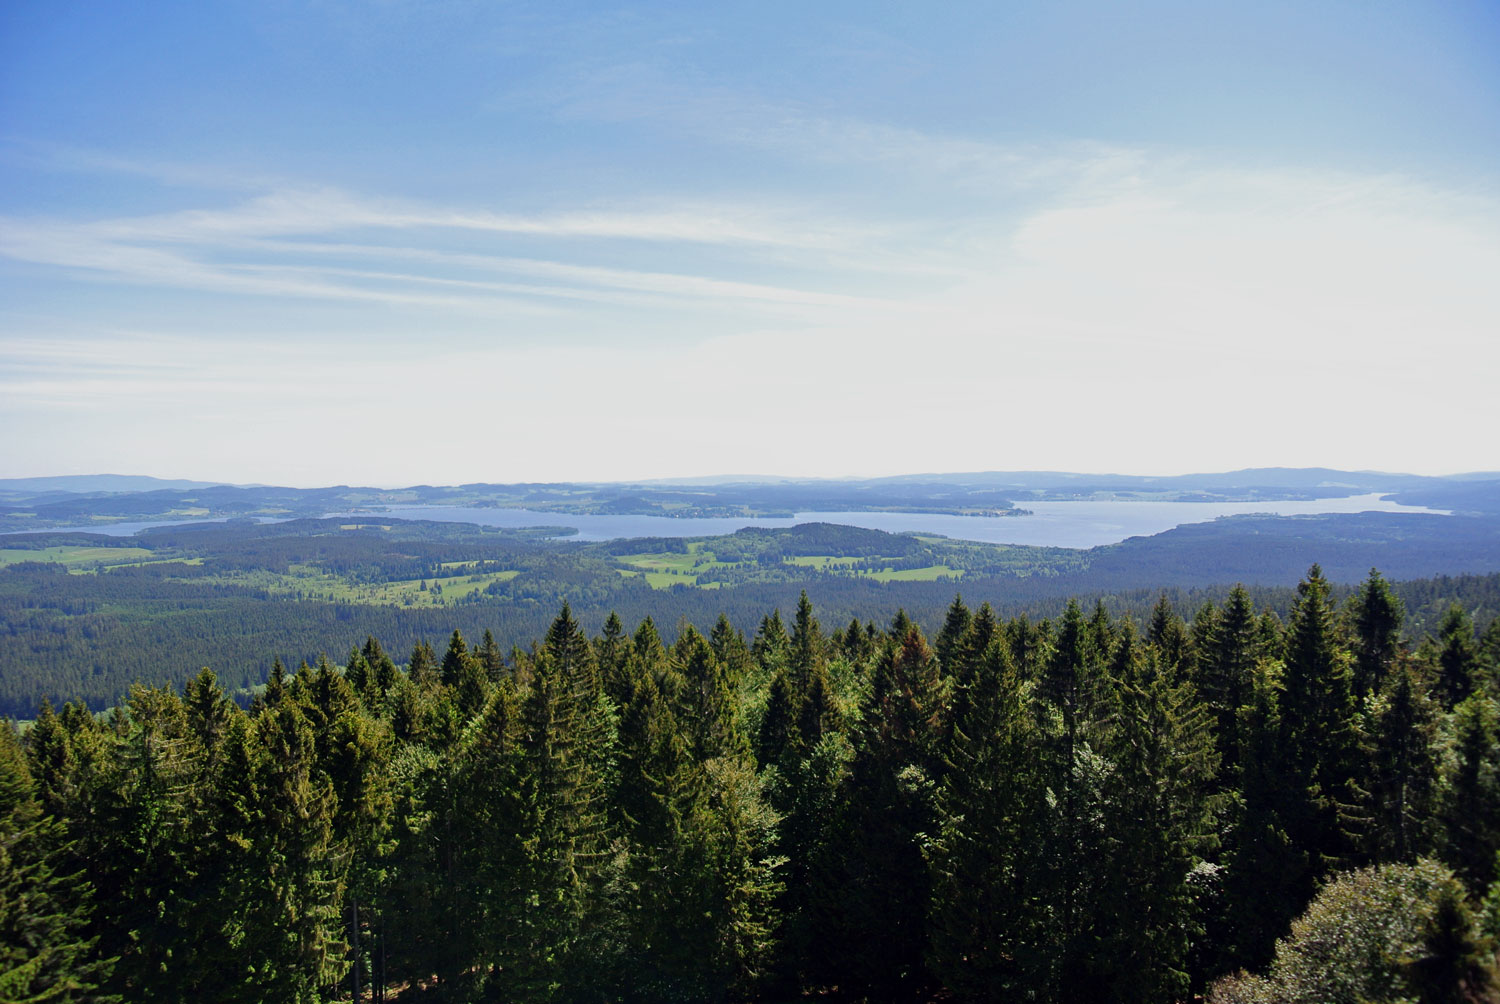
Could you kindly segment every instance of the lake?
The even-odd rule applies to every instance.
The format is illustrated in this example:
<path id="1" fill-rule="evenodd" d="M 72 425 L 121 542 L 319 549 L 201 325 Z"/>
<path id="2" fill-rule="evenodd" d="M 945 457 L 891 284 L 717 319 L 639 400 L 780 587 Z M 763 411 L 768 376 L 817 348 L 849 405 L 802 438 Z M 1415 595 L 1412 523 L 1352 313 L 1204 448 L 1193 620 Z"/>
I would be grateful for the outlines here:
<path id="1" fill-rule="evenodd" d="M 1130 537 L 1153 535 L 1183 524 L 1209 521 L 1222 516 L 1254 513 L 1284 515 L 1362 512 L 1446 513 L 1421 507 L 1398 505 L 1373 494 L 1337 499 L 1273 502 L 1063 501 L 1018 503 L 1032 515 L 1001 517 L 980 517 L 930 513 L 852 512 L 800 512 L 790 518 L 679 518 L 638 515 L 575 515 L 527 510 L 431 506 L 393 507 L 378 512 L 400 519 L 466 522 L 498 527 L 569 526 L 579 531 L 568 540 L 597 541 L 636 537 L 689 537 L 727 534 L 746 527 L 784 528 L 807 522 L 828 522 L 894 532 L 915 531 L 980 542 L 1085 548 L 1118 542 Z M 375 512 L 327 514 L 369 519 Z"/>
<path id="2" fill-rule="evenodd" d="M 1361 512 L 1366 511 L 1447 514 L 1443 511 L 1383 501 L 1378 493 L 1338 499 L 1272 502 L 1064 501 L 1024 502 L 1029 516 L 979 517 L 932 513 L 844 512 L 809 511 L 782 518 L 679 518 L 639 515 L 576 515 L 519 509 L 474 508 L 451 506 L 414 506 L 325 514 L 329 517 L 370 518 L 384 515 L 398 519 L 461 522 L 508 528 L 559 526 L 576 528 L 578 532 L 563 539 L 588 542 L 637 537 L 690 537 L 729 534 L 746 527 L 784 528 L 808 522 L 827 522 L 895 532 L 915 531 L 980 542 L 1085 548 L 1118 542 L 1133 536 L 1148 536 L 1188 523 L 1204 522 L 1223 516 L 1254 513 L 1284 515 Z M 225 521 L 218 519 L 131 522 L 51 528 L 43 532 L 85 531 L 113 536 L 128 536 L 155 527 Z"/>

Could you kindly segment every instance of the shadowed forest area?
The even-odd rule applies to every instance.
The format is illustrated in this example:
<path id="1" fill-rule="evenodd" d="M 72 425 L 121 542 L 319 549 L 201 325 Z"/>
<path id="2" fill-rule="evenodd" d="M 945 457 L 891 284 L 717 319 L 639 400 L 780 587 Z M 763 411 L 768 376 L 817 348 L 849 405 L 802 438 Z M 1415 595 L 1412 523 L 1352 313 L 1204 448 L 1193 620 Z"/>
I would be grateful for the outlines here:
<path id="1" fill-rule="evenodd" d="M 490 634 L 473 644 L 455 630 L 443 652 L 419 643 L 401 668 L 373 636 L 337 664 L 277 666 L 246 711 L 205 670 L 181 690 L 138 686 L 109 714 L 44 706 L 29 729 L 0 728 L 0 985 L 11 999 L 203 1001 L 429 1000 L 692 1001 L 831 999 L 1165 1002 L 1206 992 L 1211 1002 L 1494 999 L 1495 936 L 1500 933 L 1500 620 L 1480 630 L 1456 604 L 1431 633 L 1409 634 L 1401 601 L 1377 572 L 1342 604 L 1314 565 L 1284 619 L 1257 606 L 1243 587 L 1183 618 L 1165 598 L 1141 621 L 1072 603 L 1054 619 L 1009 618 L 954 600 L 930 638 L 906 613 L 825 631 L 805 593 L 789 621 L 767 613 L 749 638 L 722 617 L 707 635 L 684 623 L 670 646 L 650 617 L 631 630 L 616 616 L 592 639 L 565 605 L 536 644 L 504 654 Z"/>

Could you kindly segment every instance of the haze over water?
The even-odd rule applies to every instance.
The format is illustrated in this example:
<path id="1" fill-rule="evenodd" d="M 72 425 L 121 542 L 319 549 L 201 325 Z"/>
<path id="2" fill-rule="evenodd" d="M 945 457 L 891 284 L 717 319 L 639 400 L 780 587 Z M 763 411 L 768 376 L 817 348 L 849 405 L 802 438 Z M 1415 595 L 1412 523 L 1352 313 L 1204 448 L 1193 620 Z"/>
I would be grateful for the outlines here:
<path id="1" fill-rule="evenodd" d="M 1153 535 L 1183 524 L 1209 521 L 1218 517 L 1253 513 L 1283 515 L 1376 511 L 1416 513 L 1442 513 L 1422 507 L 1400 505 L 1371 494 L 1338 499 L 1266 502 L 1080 501 L 1028 502 L 1021 506 L 1031 514 L 993 518 L 934 513 L 806 511 L 791 517 L 676 518 L 641 515 L 578 515 L 519 509 L 482 509 L 446 506 L 397 507 L 348 515 L 366 518 L 382 515 L 403 519 L 464 522 L 501 527 L 568 526 L 579 531 L 568 540 L 595 541 L 639 537 L 688 537 L 727 534 L 746 527 L 783 528 L 810 522 L 827 522 L 895 532 L 914 531 L 979 542 L 1084 548 L 1119 542 L 1132 536 Z"/>

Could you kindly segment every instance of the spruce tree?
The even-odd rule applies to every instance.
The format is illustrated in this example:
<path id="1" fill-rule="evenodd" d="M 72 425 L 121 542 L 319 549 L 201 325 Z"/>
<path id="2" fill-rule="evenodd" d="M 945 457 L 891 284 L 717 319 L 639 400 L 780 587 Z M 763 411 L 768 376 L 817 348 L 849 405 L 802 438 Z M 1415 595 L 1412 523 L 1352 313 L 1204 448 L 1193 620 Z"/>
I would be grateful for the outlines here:
<path id="1" fill-rule="evenodd" d="M 614 876 L 605 776 L 616 742 L 592 649 L 566 604 L 548 631 L 529 692 L 522 701 L 519 743 L 521 831 L 527 853 L 517 862 L 526 896 L 538 905 L 527 918 L 525 937 L 533 947 L 529 960 L 519 960 L 516 968 L 499 974 L 506 994 L 534 999 L 548 995 L 561 974 L 566 974 L 568 995 L 585 995 L 607 981 L 614 961 L 601 951 L 610 923 L 606 889 Z"/>
<path id="2" fill-rule="evenodd" d="M 1470 889 L 1486 889 L 1496 877 L 1496 854 L 1500 849 L 1500 703 L 1482 694 L 1475 694 L 1459 704 L 1452 717 L 1454 761 L 1445 780 L 1441 802 L 1442 856 Z"/>
<path id="3" fill-rule="evenodd" d="M 1212 715 L 1220 768 L 1226 787 L 1235 782 L 1243 755 L 1243 740 L 1239 730 L 1241 711 L 1250 700 L 1259 653 L 1255 615 L 1248 592 L 1238 583 L 1230 592 L 1197 659 L 1196 684 L 1206 706 Z"/>
<path id="4" fill-rule="evenodd" d="M 1147 642 L 1156 648 L 1161 666 L 1168 672 L 1174 674 L 1182 673 L 1192 661 L 1193 649 L 1192 640 L 1185 623 L 1173 608 L 1164 592 L 1153 609 L 1146 637 Z"/>
<path id="5" fill-rule="evenodd" d="M 1437 731 L 1436 709 L 1420 679 L 1409 665 L 1399 665 L 1377 704 L 1372 730 L 1374 746 L 1370 784 L 1372 816 L 1372 855 L 1377 862 L 1413 863 L 1429 849 L 1438 782 Z"/>
<path id="6" fill-rule="evenodd" d="M 1449 606 L 1440 625 L 1438 637 L 1439 644 L 1436 691 L 1445 709 L 1450 711 L 1474 692 L 1479 661 L 1479 650 L 1471 618 L 1461 605 L 1455 602 Z"/>
<path id="7" fill-rule="evenodd" d="M 92 890 L 81 872 L 70 871 L 64 825 L 43 811 L 34 794 L 25 756 L 11 722 L 0 720 L 0 1001 L 90 1002 L 107 1000 L 98 989 L 109 975 L 113 960 L 99 958 L 96 938 L 87 934 L 94 910 Z"/>
<path id="8" fill-rule="evenodd" d="M 1367 579 L 1350 603 L 1355 657 L 1353 687 L 1356 700 L 1362 702 L 1381 688 L 1400 648 L 1400 632 L 1404 616 L 1404 606 L 1377 570 L 1372 568 Z"/>
<path id="9" fill-rule="evenodd" d="M 1314 869 L 1305 879 L 1309 896 L 1312 882 L 1333 868 L 1358 864 L 1366 794 L 1357 783 L 1367 762 L 1361 750 L 1362 739 L 1353 696 L 1351 658 L 1341 643 L 1339 624 L 1330 598 L 1331 588 L 1315 564 L 1299 587 L 1287 632 L 1281 708 L 1285 750 L 1295 791 L 1289 792 L 1288 833 L 1296 844 L 1308 852 Z"/>
<path id="10" fill-rule="evenodd" d="M 1004 642 L 994 639 L 983 654 L 955 717 L 947 752 L 947 773 L 937 800 L 937 831 L 925 850 L 932 881 L 930 904 L 930 955 L 934 972 L 963 1001 L 1024 999 L 1051 985 L 1050 914 L 1042 889 L 1042 849 L 1048 840 L 1045 782 L 1037 770 L 1037 740 L 1024 701 L 1023 689 Z"/>
<path id="11" fill-rule="evenodd" d="M 934 833 L 936 786 L 943 780 L 939 754 L 945 708 L 937 660 L 915 625 L 907 621 L 905 634 L 889 646 L 878 662 L 855 737 L 843 826 L 848 836 L 843 848 L 837 931 L 831 954 L 840 986 L 858 990 L 875 999 L 906 999 L 930 990 L 931 978 L 925 959 L 925 916 L 932 882 L 923 864 L 918 834 Z"/>
<path id="12" fill-rule="evenodd" d="M 446 687 L 456 686 L 471 658 L 467 644 L 459 631 L 455 629 L 452 633 L 448 646 L 441 663 L 440 670 L 442 683 Z"/>
<path id="13" fill-rule="evenodd" d="M 486 682 L 493 685 L 500 683 L 505 674 L 504 658 L 491 630 L 486 628 L 483 634 L 481 643 L 473 653 L 483 673 Z"/>
<path id="14" fill-rule="evenodd" d="M 250 840 L 257 879 L 250 893 L 245 937 L 255 951 L 248 980 L 260 1000 L 293 1004 L 316 1000 L 319 989 L 341 976 L 347 946 L 343 939 L 339 858 L 332 827 L 337 801 L 330 782 L 316 768 L 316 740 L 310 724 L 296 705 L 289 703 L 261 715 L 256 721 L 255 804 Z"/>
<path id="15" fill-rule="evenodd" d="M 441 672 L 433 649 L 425 640 L 415 645 L 409 659 L 406 677 L 422 691 L 431 693 L 441 685 Z"/>
<path id="16" fill-rule="evenodd" d="M 956 594 L 946 613 L 944 623 L 934 642 L 934 648 L 942 670 L 945 676 L 953 676 L 957 674 L 959 657 L 963 641 L 969 630 L 973 616 L 963 602 L 961 595 Z"/>
<path id="17" fill-rule="evenodd" d="M 1094 983 L 1110 986 L 1110 1001 L 1148 1003 L 1186 998 L 1189 989 L 1188 950 L 1194 923 L 1189 874 L 1214 845 L 1214 822 L 1208 795 L 1217 764 L 1211 721 L 1189 682 L 1175 679 L 1175 672 L 1159 664 L 1155 649 L 1135 647 L 1127 624 L 1116 658 L 1117 715 L 1102 749 L 1114 765 L 1112 789 L 1105 803 L 1108 866 L 1099 872 L 1100 932 L 1088 968 L 1094 969 Z"/>

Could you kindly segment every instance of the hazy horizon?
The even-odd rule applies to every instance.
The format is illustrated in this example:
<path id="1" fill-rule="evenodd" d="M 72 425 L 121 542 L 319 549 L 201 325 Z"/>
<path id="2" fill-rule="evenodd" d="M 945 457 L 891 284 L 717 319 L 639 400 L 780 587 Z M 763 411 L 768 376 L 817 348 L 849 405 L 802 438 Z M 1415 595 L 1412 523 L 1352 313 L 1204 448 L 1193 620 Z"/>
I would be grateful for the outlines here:
<path id="1" fill-rule="evenodd" d="M 583 478 L 546 482 L 465 480 L 448 482 L 379 482 L 370 480 L 294 483 L 202 478 L 191 474 L 161 475 L 108 471 L 72 474 L 35 474 L 0 477 L 0 483 L 14 481 L 44 481 L 95 478 L 138 478 L 164 482 L 193 482 L 236 487 L 280 487 L 303 490 L 343 486 L 395 490 L 420 486 L 447 487 L 471 484 L 567 483 L 589 485 L 669 485 L 689 487 L 696 485 L 729 485 L 739 483 L 817 482 L 856 482 L 903 478 L 948 478 L 1005 475 L 1032 477 L 1052 475 L 1061 477 L 1171 479 L 1199 476 L 1210 478 L 1248 472 L 1283 470 L 1296 473 L 1325 469 L 1333 473 L 1400 477 L 1427 477 L 1456 479 L 1494 477 L 1500 480 L 1500 471 L 1471 470 L 1451 471 L 1429 474 L 1411 471 L 1373 470 L 1350 470 L 1320 466 L 1296 468 L 1275 465 L 1270 467 L 1168 472 L 1031 470 L 898 471 L 867 475 L 838 475 L 796 476 L 756 473 L 689 475 L 679 477 L 627 478 L 613 479 Z"/>

